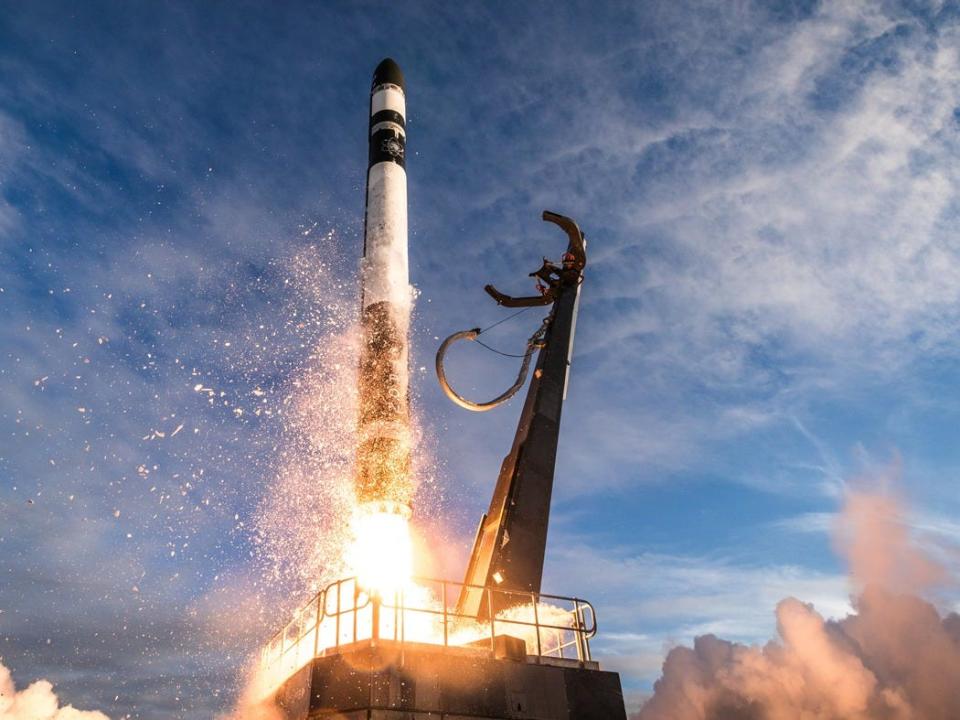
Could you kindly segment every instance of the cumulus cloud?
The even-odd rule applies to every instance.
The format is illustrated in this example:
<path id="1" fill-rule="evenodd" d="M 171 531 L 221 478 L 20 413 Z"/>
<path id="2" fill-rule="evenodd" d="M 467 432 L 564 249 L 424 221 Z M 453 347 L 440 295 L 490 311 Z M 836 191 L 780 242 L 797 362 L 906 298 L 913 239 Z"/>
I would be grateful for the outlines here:
<path id="1" fill-rule="evenodd" d="M 106 715 L 98 711 L 81 711 L 69 705 L 61 706 L 59 698 L 53 691 L 53 684 L 46 680 L 37 680 L 24 689 L 19 691 L 15 687 L 11 672 L 6 666 L 0 663 L 0 720 L 109 720 Z"/>
<path id="2" fill-rule="evenodd" d="M 855 612 L 840 620 L 826 620 L 812 606 L 792 597 L 781 600 L 776 609 L 778 638 L 761 647 L 738 644 L 709 635 L 698 637 L 691 647 L 678 647 L 669 652 L 653 696 L 636 716 L 638 720 L 782 720 L 800 717 L 822 720 L 946 720 L 960 716 L 960 697 L 954 691 L 960 681 L 960 617 L 955 612 L 941 616 L 934 604 L 916 595 L 950 578 L 946 570 L 914 544 L 901 507 L 889 494 L 856 492 L 849 494 L 838 527 L 838 545 L 846 554 L 855 581 L 863 588 L 854 600 Z"/>
<path id="3" fill-rule="evenodd" d="M 837 523 L 835 543 L 849 564 L 852 578 L 862 588 L 880 586 L 896 592 L 911 592 L 918 588 L 926 588 L 947 579 L 947 570 L 913 541 L 898 501 L 888 494 L 852 493 L 848 495 L 845 508 Z"/>

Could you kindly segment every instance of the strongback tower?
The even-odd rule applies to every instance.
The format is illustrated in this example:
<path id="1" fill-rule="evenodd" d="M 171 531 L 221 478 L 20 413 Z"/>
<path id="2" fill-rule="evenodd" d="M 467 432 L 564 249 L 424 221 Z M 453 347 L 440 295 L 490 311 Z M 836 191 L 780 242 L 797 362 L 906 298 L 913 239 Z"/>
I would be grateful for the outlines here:
<path id="1" fill-rule="evenodd" d="M 509 454 L 504 458 L 489 509 L 481 520 L 465 577 L 465 589 L 459 600 L 459 609 L 463 614 L 484 617 L 491 611 L 483 604 L 483 594 L 470 586 L 492 587 L 521 592 L 540 593 L 562 409 L 565 398 L 585 256 L 585 241 L 579 228 L 572 219 L 546 211 L 542 219 L 559 225 L 569 236 L 565 267 L 557 266 L 559 277 L 550 289 L 552 305 L 546 324 L 546 332 Z M 491 287 L 488 291 L 503 304 L 517 307 L 525 302 L 501 294 Z M 505 608 L 493 607 L 495 613 Z"/>

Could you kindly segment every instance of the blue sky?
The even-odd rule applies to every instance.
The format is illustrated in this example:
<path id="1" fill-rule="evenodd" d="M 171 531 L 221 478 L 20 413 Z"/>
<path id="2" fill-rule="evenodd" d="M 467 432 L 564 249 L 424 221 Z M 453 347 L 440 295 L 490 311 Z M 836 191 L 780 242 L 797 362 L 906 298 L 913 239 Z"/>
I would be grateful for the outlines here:
<path id="1" fill-rule="evenodd" d="M 595 652 L 637 699 L 657 677 L 666 648 L 708 631 L 742 642 L 770 637 L 776 601 L 793 594 L 830 616 L 845 613 L 850 587 L 831 549 L 830 525 L 847 481 L 862 476 L 893 476 L 912 505 L 915 531 L 931 543 L 957 538 L 960 401 L 958 174 L 960 155 L 960 9 L 954 2 L 610 3 L 83 3 L 8 3 L 0 15 L 0 653 L 19 683 L 49 677 L 65 702 L 134 718 L 208 718 L 230 705 L 243 659 L 305 589 L 289 576 L 269 593 L 262 579 L 275 569 L 253 527 L 291 442 L 276 415 L 237 414 L 258 387 L 275 408 L 351 295 L 361 244 L 368 86 L 371 69 L 386 54 L 400 61 L 408 81 L 411 276 L 418 290 L 413 362 L 416 401 L 433 467 L 426 501 L 447 533 L 442 569 L 456 576 L 513 432 L 518 403 L 485 415 L 469 415 L 443 399 L 430 369 L 438 337 L 503 317 L 481 292 L 486 281 L 514 291 L 562 238 L 538 219 L 543 208 L 574 216 L 591 243 L 558 467 L 545 589 L 592 599 L 601 619 Z M 479 396 L 506 386 L 516 366 L 478 350 L 457 353 L 455 379 Z M 313 244 L 326 265 L 317 295 L 300 291 L 301 256 Z M 500 327 L 491 342 L 509 351 L 534 328 L 520 320 Z"/>

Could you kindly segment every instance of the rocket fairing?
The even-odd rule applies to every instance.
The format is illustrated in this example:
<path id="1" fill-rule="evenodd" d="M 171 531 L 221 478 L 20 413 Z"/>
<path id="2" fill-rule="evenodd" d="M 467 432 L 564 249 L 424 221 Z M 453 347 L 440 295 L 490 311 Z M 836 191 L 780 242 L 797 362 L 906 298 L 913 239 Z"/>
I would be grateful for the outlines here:
<path id="1" fill-rule="evenodd" d="M 397 63 L 387 57 L 378 65 L 374 73 L 370 99 L 369 148 L 366 194 L 364 253 L 361 263 L 361 339 L 358 394 L 358 442 L 355 479 L 357 499 L 360 504 L 375 504 L 380 510 L 409 514 L 413 490 L 411 475 L 411 439 L 408 388 L 408 335 L 413 294 L 408 273 L 407 181 L 405 167 L 405 91 L 403 75 Z"/>

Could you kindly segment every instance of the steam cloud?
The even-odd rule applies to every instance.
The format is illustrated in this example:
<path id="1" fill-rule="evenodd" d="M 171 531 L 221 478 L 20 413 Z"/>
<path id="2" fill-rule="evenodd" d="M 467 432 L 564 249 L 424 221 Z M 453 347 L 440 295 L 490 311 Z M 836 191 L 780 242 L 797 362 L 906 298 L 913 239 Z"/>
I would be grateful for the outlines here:
<path id="1" fill-rule="evenodd" d="M 46 680 L 38 680 L 21 691 L 17 691 L 9 669 L 0 662 L 0 720 L 110 720 L 106 715 L 98 711 L 84 711 L 78 710 L 69 705 L 61 707 L 59 700 L 53 690 L 52 684 Z"/>
<path id="2" fill-rule="evenodd" d="M 696 638 L 692 648 L 678 647 L 669 652 L 653 695 L 634 720 L 912 720 L 944 720 L 960 718 L 960 617 L 955 612 L 942 617 L 933 605 L 916 594 L 951 579 L 946 569 L 928 556 L 911 539 L 900 505 L 888 494 L 849 493 L 836 534 L 836 546 L 847 558 L 857 592 L 853 603 L 856 613 L 840 620 L 826 620 L 811 606 L 791 597 L 779 602 L 776 611 L 778 638 L 762 647 L 741 645 L 709 635 Z"/>

